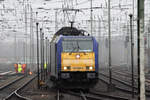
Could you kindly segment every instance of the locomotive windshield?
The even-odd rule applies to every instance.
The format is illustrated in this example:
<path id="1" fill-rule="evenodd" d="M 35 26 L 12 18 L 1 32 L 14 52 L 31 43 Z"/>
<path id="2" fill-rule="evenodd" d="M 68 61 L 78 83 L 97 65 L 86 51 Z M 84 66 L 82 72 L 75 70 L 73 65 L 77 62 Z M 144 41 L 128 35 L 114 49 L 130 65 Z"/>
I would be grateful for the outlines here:
<path id="1" fill-rule="evenodd" d="M 93 50 L 93 41 L 91 40 L 64 40 L 62 43 L 63 48 L 63 52 L 92 52 Z"/>

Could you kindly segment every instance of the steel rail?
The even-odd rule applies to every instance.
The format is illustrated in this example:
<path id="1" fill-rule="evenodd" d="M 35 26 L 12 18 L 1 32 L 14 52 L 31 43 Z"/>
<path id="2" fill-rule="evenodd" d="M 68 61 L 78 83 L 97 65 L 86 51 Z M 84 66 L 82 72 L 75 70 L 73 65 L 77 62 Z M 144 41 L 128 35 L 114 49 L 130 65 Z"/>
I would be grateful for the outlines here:
<path id="1" fill-rule="evenodd" d="M 87 99 L 98 100 L 103 100 L 105 97 L 105 99 L 108 98 L 111 100 L 111 99 L 114 100 L 114 99 L 117 100 L 130 100 L 128 98 L 116 96 L 108 95 L 102 93 L 98 93 L 90 92 L 86 93 L 86 94 L 81 91 L 80 92 L 80 93 L 75 92 L 71 91 L 67 91 L 67 92 L 65 90 L 65 94 L 66 93 L 70 94 L 75 96 L 82 97 L 83 100 L 89 100 Z"/>
<path id="2" fill-rule="evenodd" d="M 131 76 L 132 74 L 128 72 L 115 71 L 112 72 L 125 76 L 127 76 L 128 78 L 132 78 L 128 76 Z M 150 86 L 150 79 L 145 79 L 146 85 Z M 134 78 L 137 79 L 138 79 L 138 76 L 134 74 Z"/>
<path id="3" fill-rule="evenodd" d="M 23 76 L 21 76 L 21 77 L 14 80 L 2 86 L 0 86 L 0 91 L 11 85 L 20 80 L 25 77 Z"/>
<path id="4" fill-rule="evenodd" d="M 126 78 L 131 79 L 130 74 L 131 73 L 117 71 L 112 71 L 116 74 L 119 74 L 126 77 Z M 150 86 L 150 80 L 149 79 L 145 79 L 145 83 L 147 89 L 149 86 Z M 134 74 L 134 79 L 138 79 L 136 74 L 135 76 Z M 148 92 L 150 92 L 150 89 L 148 89 L 145 90 Z M 126 82 L 123 82 L 130 85 L 131 87 L 132 85 Z M 134 88 L 137 88 L 137 86 L 135 85 Z M 136 82 L 135 80 L 135 84 L 136 84 L 138 84 Z M 128 81 L 131 82 L 131 80 Z M 116 79 L 115 77 L 114 79 Z"/>
<path id="5" fill-rule="evenodd" d="M 119 96 L 114 96 L 101 93 L 90 91 L 89 93 L 93 95 L 106 98 L 118 100 L 129 100 L 129 98 L 127 98 Z"/>
<path id="6" fill-rule="evenodd" d="M 87 100 L 87 98 L 83 92 L 84 91 L 80 91 L 81 96 L 83 100 Z"/>
<path id="7" fill-rule="evenodd" d="M 60 100 L 60 90 L 58 90 L 57 93 L 57 100 Z"/>
<path id="8" fill-rule="evenodd" d="M 34 76 L 28 81 L 20 87 L 18 88 L 14 91 L 9 94 L 4 100 L 12 100 L 13 97 L 15 100 L 31 100 L 31 99 L 24 97 L 18 94 L 18 92 L 19 92 L 25 87 L 34 79 L 38 76 L 36 75 Z"/>
<path id="9" fill-rule="evenodd" d="M 122 84 L 129 87 L 130 89 L 132 86 L 132 85 L 127 83 L 127 82 L 117 79 L 113 77 L 112 80 L 113 80 Z M 132 93 L 132 91 L 125 88 L 119 87 L 121 86 L 116 85 L 115 87 L 120 90 L 128 93 Z M 149 94 L 150 90 L 146 90 L 147 94 L 146 92 L 146 96 L 150 97 L 150 92 Z M 98 73 L 101 75 L 107 78 L 109 77 L 109 76 L 102 73 Z M 99 78 L 99 80 L 100 80 L 108 84 L 109 84 L 106 80 Z M 138 87 L 134 87 L 136 90 L 135 89 L 134 93 L 137 94 L 137 88 Z"/>

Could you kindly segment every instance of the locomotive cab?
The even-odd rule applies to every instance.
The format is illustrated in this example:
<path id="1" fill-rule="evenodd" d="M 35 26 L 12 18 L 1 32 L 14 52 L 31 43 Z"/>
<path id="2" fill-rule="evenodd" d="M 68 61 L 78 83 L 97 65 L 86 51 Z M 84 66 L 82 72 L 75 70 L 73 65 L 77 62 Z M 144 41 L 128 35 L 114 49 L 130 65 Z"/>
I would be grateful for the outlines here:
<path id="1" fill-rule="evenodd" d="M 84 37 L 79 36 L 81 37 L 69 37 L 63 38 L 62 43 L 61 63 L 61 69 L 59 79 L 61 79 L 69 81 L 89 81 L 93 79 L 96 79 L 97 77 L 95 62 L 95 55 L 94 48 L 93 39 L 92 37 L 88 37 L 82 36 Z"/>
<path id="2" fill-rule="evenodd" d="M 93 86 L 97 83 L 98 77 L 98 44 L 96 40 L 93 36 L 85 36 L 81 33 L 84 33 L 80 31 L 75 28 L 69 28 L 65 27 L 61 29 L 55 34 L 50 43 L 50 65 L 48 69 L 50 78 L 54 83 L 54 84 L 58 83 L 59 85 L 57 86 L 63 85 L 68 83 L 72 85 L 74 84 L 77 85 L 77 87 L 83 87 L 82 82 L 83 84 L 84 82 L 84 87 L 87 82 L 88 83 L 86 87 L 88 88 Z M 62 87 L 68 87 L 68 85 L 64 86 Z M 77 84 L 75 84 L 76 82 L 77 82 Z M 78 84 L 79 83 L 81 83 L 82 84 Z"/>

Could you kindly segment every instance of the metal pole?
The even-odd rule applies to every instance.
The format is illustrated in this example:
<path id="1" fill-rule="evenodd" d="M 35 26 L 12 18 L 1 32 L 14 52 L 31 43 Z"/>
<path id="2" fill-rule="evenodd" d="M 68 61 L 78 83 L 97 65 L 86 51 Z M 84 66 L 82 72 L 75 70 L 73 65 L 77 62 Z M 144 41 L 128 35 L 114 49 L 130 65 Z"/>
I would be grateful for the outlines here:
<path id="1" fill-rule="evenodd" d="M 134 13 L 135 0 L 132 1 L 133 4 L 132 11 L 133 9 L 132 14 L 133 12 L 132 16 L 133 14 L 132 23 L 132 31 L 133 37 L 134 39 L 134 33 L 135 35 L 134 31 L 135 27 L 134 29 L 135 25 L 135 21 L 134 23 L 135 17 L 134 19 L 135 11 Z M 138 52 L 134 50 L 136 49 L 133 49 L 133 52 L 136 52 Z M 133 57 L 133 59 L 136 59 L 136 57 Z M 133 43 L 135 41 L 133 38 Z M 134 54 L 135 53 L 133 53 L 133 54 Z"/>
<path id="2" fill-rule="evenodd" d="M 110 17 L 111 19 L 110 12 L 110 0 L 108 0 L 108 25 L 109 39 L 109 82 L 111 87 L 112 83 L 112 78 L 111 65 L 111 21 Z"/>
<path id="3" fill-rule="evenodd" d="M 132 28 L 132 24 L 133 20 L 132 22 L 133 16 L 132 14 L 129 15 L 130 19 L 130 26 L 131 40 L 131 60 L 132 74 L 132 98 L 134 98 L 134 54 L 132 53 L 134 53 L 133 49 L 134 51 L 134 46 L 133 37 Z"/>
<path id="4" fill-rule="evenodd" d="M 32 30 L 32 21 L 31 20 L 33 19 L 31 18 L 32 16 L 31 12 L 32 14 L 31 9 L 31 5 L 30 8 L 30 71 L 31 73 L 32 60 L 32 33 L 33 35 Z"/>
<path id="5" fill-rule="evenodd" d="M 15 40 L 14 38 L 15 41 L 14 46 L 15 44 L 14 49 L 14 58 L 15 58 L 14 62 L 16 65 L 17 61 L 17 56 L 16 49 L 17 51 L 16 47 L 17 49 L 16 40 L 16 31 L 15 34 L 15 38 L 14 36 Z"/>
<path id="6" fill-rule="evenodd" d="M 58 28 L 57 14 L 58 12 L 56 9 L 55 14 L 55 32 L 57 32 Z"/>
<path id="7" fill-rule="evenodd" d="M 45 62 L 44 55 L 45 57 L 44 53 L 45 55 L 44 49 L 45 51 L 44 47 L 45 49 L 44 45 L 45 47 L 44 42 L 44 33 L 42 33 L 42 42 L 43 48 L 42 46 L 43 51 L 42 49 L 43 53 L 43 72 L 44 70 L 44 66 Z M 44 76 L 44 80 L 45 80 L 45 76 L 43 75 L 41 76 Z M 44 75 L 44 72 L 43 73 Z"/>
<path id="8" fill-rule="evenodd" d="M 38 27 L 39 23 L 36 23 L 37 36 L 37 64 L 38 76 L 38 82 L 37 80 L 38 86 L 38 90 L 40 88 L 39 81 L 39 40 L 38 31 Z"/>
<path id="9" fill-rule="evenodd" d="M 93 35 L 92 31 L 93 33 L 92 27 L 93 29 L 93 13 L 92 4 L 92 0 L 91 1 L 90 5 L 91 3 L 91 36 Z"/>
<path id="10" fill-rule="evenodd" d="M 99 66 L 100 64 L 101 60 L 100 57 L 100 53 L 101 55 L 100 51 L 102 51 L 102 47 L 100 46 L 101 40 L 101 21 L 99 15 L 98 17 L 98 28 L 99 26 L 98 32 L 98 36 L 99 48 L 99 54 L 98 52 L 99 56 Z"/>
<path id="11" fill-rule="evenodd" d="M 50 56 L 51 56 L 51 52 L 50 49 L 51 51 L 50 45 L 50 41 L 48 42 L 49 44 L 49 72 L 52 72 L 51 71 L 51 63 L 50 65 L 51 61 Z M 50 74 L 51 73 L 49 73 L 49 74 Z"/>
<path id="12" fill-rule="evenodd" d="M 23 59 L 25 65 L 25 42 L 23 40 Z"/>
<path id="13" fill-rule="evenodd" d="M 25 49 L 25 61 L 27 67 L 27 31 L 28 33 L 27 28 L 28 30 L 27 26 L 28 28 L 27 23 L 27 3 L 25 1 L 25 36 L 26 34 L 25 41 L 26 42 Z"/>
<path id="14" fill-rule="evenodd" d="M 130 66 L 129 63 L 129 56 L 130 52 L 129 43 L 129 29 L 128 20 L 127 23 L 127 34 L 126 38 L 127 44 L 127 62 L 128 70 L 130 70 L 129 67 Z"/>
<path id="15" fill-rule="evenodd" d="M 47 69 L 48 59 L 47 48 L 48 50 L 47 45 L 47 37 L 45 38 L 46 40 L 46 68 L 45 72 L 46 70 L 45 75 L 47 75 Z"/>
<path id="16" fill-rule="evenodd" d="M 40 45 L 41 57 L 41 66 L 40 64 L 41 68 L 41 81 L 42 79 L 42 72 L 43 62 L 43 58 L 42 55 L 43 57 L 43 53 L 42 49 L 43 51 L 42 46 L 43 48 L 42 39 L 43 39 L 42 36 L 42 28 L 40 28 Z"/>
<path id="17" fill-rule="evenodd" d="M 134 0 L 132 0 L 133 8 L 132 6 L 133 14 L 133 22 L 134 20 L 134 4 L 135 6 Z M 134 26 L 134 23 L 133 24 Z"/>
<path id="18" fill-rule="evenodd" d="M 32 52 L 32 54 L 31 52 L 32 56 L 32 67 L 34 67 L 34 38 L 33 25 L 33 14 L 32 5 L 31 7 L 31 31 L 32 35 L 31 37 L 32 43 L 31 44 L 32 50 L 31 48 Z"/>
<path id="19" fill-rule="evenodd" d="M 49 62 L 50 59 L 49 58 L 50 53 L 49 52 L 49 39 L 47 42 L 47 47 L 48 45 L 47 49 L 48 53 L 47 51 L 48 59 L 48 63 L 47 68 L 47 72 L 49 72 L 49 67 L 50 69 Z"/>
<path id="20" fill-rule="evenodd" d="M 138 100 L 145 100 L 145 80 L 144 65 L 145 60 L 144 57 L 144 0 L 138 0 L 137 3 L 138 7 L 137 8 L 137 32 L 138 46 L 137 45 L 138 49 L 138 54 L 137 56 L 138 60 L 137 58 L 138 62 Z"/>

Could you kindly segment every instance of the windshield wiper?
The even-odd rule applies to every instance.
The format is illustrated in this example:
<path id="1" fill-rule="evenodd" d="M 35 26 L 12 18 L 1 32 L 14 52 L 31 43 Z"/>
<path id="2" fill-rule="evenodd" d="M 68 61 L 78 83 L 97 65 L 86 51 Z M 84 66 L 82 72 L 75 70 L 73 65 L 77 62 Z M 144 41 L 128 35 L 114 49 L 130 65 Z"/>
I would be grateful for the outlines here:
<path id="1" fill-rule="evenodd" d="M 74 47 L 73 47 L 72 51 L 68 54 L 70 55 L 78 48 Z"/>
<path id="2" fill-rule="evenodd" d="M 82 49 L 80 47 L 78 41 L 76 41 L 77 45 L 73 47 L 73 50 L 68 54 L 71 55 L 77 48 L 77 52 L 80 52 L 78 51 Z M 83 51 L 84 55 L 86 55 L 86 52 Z"/>
<path id="3" fill-rule="evenodd" d="M 70 55 L 77 49 L 78 52 L 80 48 L 78 42 L 78 41 L 75 42 L 77 43 L 73 48 L 73 50 L 68 54 Z"/>
<path id="4" fill-rule="evenodd" d="M 79 44 L 77 40 L 77 48 L 79 53 L 79 50 L 81 50 L 80 46 L 79 45 Z M 83 51 L 84 55 L 86 55 L 86 52 Z"/>
<path id="5" fill-rule="evenodd" d="M 77 47 L 78 53 L 80 49 L 78 41 L 76 41 L 77 43 Z"/>

